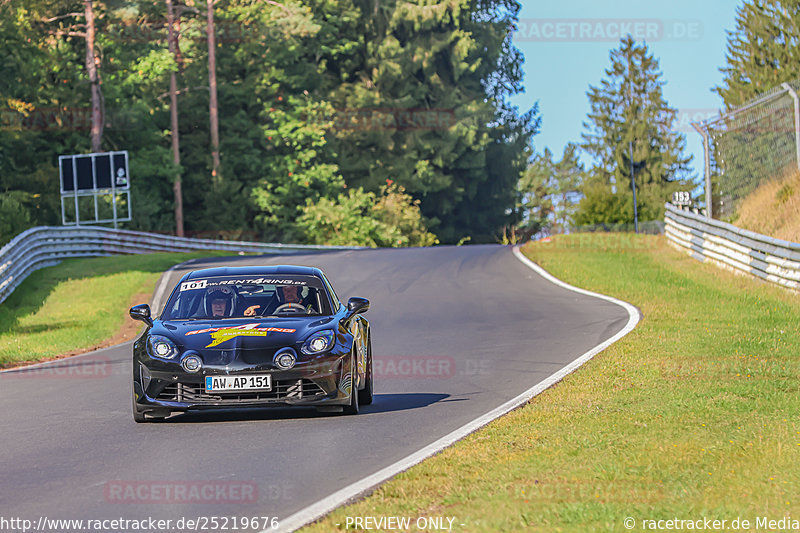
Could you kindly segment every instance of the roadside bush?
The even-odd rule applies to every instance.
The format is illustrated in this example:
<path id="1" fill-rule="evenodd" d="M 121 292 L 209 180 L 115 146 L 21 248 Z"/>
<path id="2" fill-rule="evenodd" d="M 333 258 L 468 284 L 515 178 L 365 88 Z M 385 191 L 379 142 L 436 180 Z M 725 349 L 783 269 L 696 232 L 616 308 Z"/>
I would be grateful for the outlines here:
<path id="1" fill-rule="evenodd" d="M 367 246 L 371 247 L 389 247 L 430 246 L 438 243 L 436 236 L 427 231 L 424 218 L 421 214 L 418 200 L 414 200 L 402 187 L 389 180 L 377 195 L 359 188 L 350 190 L 346 193 L 340 193 L 335 200 L 323 197 L 315 203 L 308 200 L 298 221 L 298 227 L 304 232 L 307 242 L 315 244 Z"/>
<path id="2" fill-rule="evenodd" d="M 24 199 L 29 194 L 21 191 L 9 191 L 0 195 L 0 246 L 4 245 L 21 232 L 33 226 L 28 207 L 25 204 Z"/>

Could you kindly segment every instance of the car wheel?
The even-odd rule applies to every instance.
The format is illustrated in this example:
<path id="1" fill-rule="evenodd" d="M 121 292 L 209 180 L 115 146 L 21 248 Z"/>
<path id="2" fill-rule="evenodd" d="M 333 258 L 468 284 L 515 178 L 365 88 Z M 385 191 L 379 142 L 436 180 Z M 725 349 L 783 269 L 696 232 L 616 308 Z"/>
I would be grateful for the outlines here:
<path id="1" fill-rule="evenodd" d="M 373 367 L 371 343 L 371 337 L 370 337 L 367 344 L 366 369 L 365 376 L 366 382 L 363 390 L 358 391 L 358 400 L 360 405 L 370 405 L 373 401 Z"/>
<path id="2" fill-rule="evenodd" d="M 356 355 L 351 355 L 351 380 L 350 403 L 343 408 L 343 413 L 346 414 L 354 415 L 359 413 L 359 395 L 357 385 L 357 376 Z"/>

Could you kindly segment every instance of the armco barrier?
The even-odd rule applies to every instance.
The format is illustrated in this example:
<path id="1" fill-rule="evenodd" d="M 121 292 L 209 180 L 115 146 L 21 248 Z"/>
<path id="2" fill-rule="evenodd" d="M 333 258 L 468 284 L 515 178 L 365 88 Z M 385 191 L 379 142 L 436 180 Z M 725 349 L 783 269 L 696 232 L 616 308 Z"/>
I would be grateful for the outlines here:
<path id="1" fill-rule="evenodd" d="M 0 250 L 0 304 L 4 301 L 26 277 L 36 270 L 59 263 L 63 259 L 76 257 L 105 256 L 116 254 L 134 254 L 158 252 L 182 252 L 208 250 L 219 250 L 235 252 L 271 253 L 276 254 L 309 251 L 334 250 L 352 250 L 358 247 L 279 244 L 184 238 L 127 230 L 118 230 L 102 227 L 35 227 L 20 234 Z"/>
<path id="2" fill-rule="evenodd" d="M 795 290 L 800 289 L 800 244 L 776 239 L 739 228 L 730 224 L 682 210 L 667 203 L 665 219 L 665 234 L 672 245 L 701 261 L 712 261 L 723 267 L 748 274 L 773 283 Z"/>

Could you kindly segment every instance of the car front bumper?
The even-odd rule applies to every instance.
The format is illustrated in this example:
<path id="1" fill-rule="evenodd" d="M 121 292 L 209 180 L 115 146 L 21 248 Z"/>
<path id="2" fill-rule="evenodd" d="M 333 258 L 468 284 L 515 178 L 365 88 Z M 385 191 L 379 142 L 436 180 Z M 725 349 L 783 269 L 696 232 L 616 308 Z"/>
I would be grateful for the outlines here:
<path id="1" fill-rule="evenodd" d="M 200 372 L 190 373 L 183 370 L 178 363 L 166 363 L 146 358 L 134 358 L 133 394 L 135 407 L 139 412 L 163 413 L 196 410 L 242 408 L 246 407 L 347 405 L 350 400 L 350 387 L 352 382 L 350 353 L 342 355 L 331 354 L 317 357 L 310 361 L 300 362 L 290 370 L 280 370 L 269 364 L 226 366 L 204 366 Z M 245 376 L 255 374 L 271 374 L 271 390 L 252 390 L 232 392 L 205 392 L 205 380 L 206 376 Z"/>

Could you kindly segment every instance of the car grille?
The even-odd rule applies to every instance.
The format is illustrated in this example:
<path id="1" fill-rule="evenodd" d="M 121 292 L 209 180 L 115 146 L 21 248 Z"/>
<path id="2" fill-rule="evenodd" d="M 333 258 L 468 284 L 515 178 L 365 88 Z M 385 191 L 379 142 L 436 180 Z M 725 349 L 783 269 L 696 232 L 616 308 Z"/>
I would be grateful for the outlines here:
<path id="1" fill-rule="evenodd" d="M 324 395 L 324 390 L 318 385 L 309 379 L 300 379 L 298 380 L 279 380 L 273 381 L 271 391 L 248 391 L 235 393 L 215 394 L 206 393 L 202 384 L 170 383 L 155 399 L 159 401 L 190 403 L 198 404 L 207 403 L 232 405 L 256 401 L 309 398 L 313 396 Z"/>

